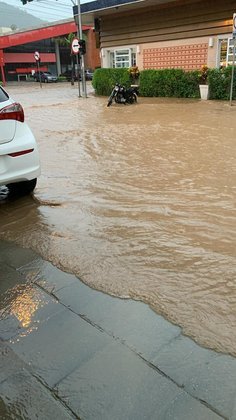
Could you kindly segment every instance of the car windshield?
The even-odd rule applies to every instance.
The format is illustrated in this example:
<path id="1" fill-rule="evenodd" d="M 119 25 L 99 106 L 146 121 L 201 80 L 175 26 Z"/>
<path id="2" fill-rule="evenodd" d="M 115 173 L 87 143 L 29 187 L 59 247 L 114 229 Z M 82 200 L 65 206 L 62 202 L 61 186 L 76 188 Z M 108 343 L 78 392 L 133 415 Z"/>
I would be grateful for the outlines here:
<path id="1" fill-rule="evenodd" d="M 51 74 L 50 72 L 44 72 L 44 74 L 48 75 L 52 75 Z"/>

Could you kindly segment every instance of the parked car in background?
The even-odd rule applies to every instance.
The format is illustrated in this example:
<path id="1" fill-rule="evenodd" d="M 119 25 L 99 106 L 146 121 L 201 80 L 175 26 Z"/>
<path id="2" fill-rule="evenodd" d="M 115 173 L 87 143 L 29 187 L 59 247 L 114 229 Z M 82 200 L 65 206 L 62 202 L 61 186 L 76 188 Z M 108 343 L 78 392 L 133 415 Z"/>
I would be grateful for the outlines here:
<path id="1" fill-rule="evenodd" d="M 67 81 L 71 81 L 72 77 L 72 72 L 71 70 L 67 70 L 61 74 L 61 76 L 66 77 Z M 86 80 L 92 80 L 94 71 L 87 69 L 85 71 L 85 76 Z M 75 70 L 75 74 L 74 72 L 73 77 L 74 81 L 76 81 L 78 80 L 77 73 Z M 80 80 L 82 79 L 81 74 L 80 72 Z"/>
<path id="2" fill-rule="evenodd" d="M 75 72 L 73 75 L 71 70 L 66 70 L 68 71 L 63 72 L 60 76 L 66 77 L 67 81 L 71 81 L 72 79 L 72 74 L 73 76 L 74 81 L 77 81 L 78 80 L 77 75 Z"/>
<path id="3" fill-rule="evenodd" d="M 40 166 L 39 155 L 35 138 L 30 129 L 24 120 L 24 112 L 22 106 L 17 102 L 10 98 L 6 91 L 0 86 L 0 186 L 5 185 L 8 189 L 10 194 L 30 194 L 36 186 L 37 178 L 40 174 Z"/>
<path id="4" fill-rule="evenodd" d="M 36 71 L 33 76 L 35 80 L 35 81 L 39 82 L 41 76 L 41 82 L 47 83 L 52 82 L 56 82 L 58 81 L 58 77 L 50 72 Z"/>
<path id="5" fill-rule="evenodd" d="M 86 80 L 90 80 L 91 81 L 93 77 L 94 72 L 92 70 L 88 69 L 86 70 L 85 71 L 85 76 Z"/>

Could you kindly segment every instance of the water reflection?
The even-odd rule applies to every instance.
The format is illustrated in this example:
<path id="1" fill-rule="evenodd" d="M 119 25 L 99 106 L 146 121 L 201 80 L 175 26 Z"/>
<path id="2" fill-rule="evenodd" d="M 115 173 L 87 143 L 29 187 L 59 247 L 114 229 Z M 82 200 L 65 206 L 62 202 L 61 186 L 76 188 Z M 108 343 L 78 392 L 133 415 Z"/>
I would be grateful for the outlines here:
<path id="1" fill-rule="evenodd" d="M 3 308 L 4 308 L 1 312 L 1 319 L 3 319 L 10 316 L 14 316 L 18 320 L 20 328 L 28 328 L 32 324 L 34 315 L 35 315 L 38 309 L 44 305 L 41 299 L 40 292 L 35 288 L 31 285 L 26 285 L 22 286 L 16 286 L 10 290 L 8 292 L 4 299 Z"/>
<path id="2" fill-rule="evenodd" d="M 226 103 L 185 100 L 151 99 L 140 98 L 138 105 L 106 107 L 106 98 L 89 97 L 85 102 L 78 100 L 75 90 L 62 87 L 50 86 L 47 97 L 44 92 L 37 92 L 37 98 L 30 91 L 18 92 L 19 100 L 26 104 L 26 114 L 39 142 L 42 161 L 42 173 L 35 195 L 36 201 L 22 201 L 0 207 L 1 232 L 0 236 L 36 250 L 44 257 L 63 269 L 76 274 L 89 285 L 114 295 L 139 299 L 148 303 L 157 311 L 182 327 L 184 332 L 209 347 L 235 354 L 236 342 L 236 286 L 234 280 L 236 276 L 235 246 L 236 232 L 235 202 L 236 196 L 236 146 L 233 134 L 236 128 L 235 108 L 230 109 Z M 46 99 L 47 105 L 38 110 Z"/>

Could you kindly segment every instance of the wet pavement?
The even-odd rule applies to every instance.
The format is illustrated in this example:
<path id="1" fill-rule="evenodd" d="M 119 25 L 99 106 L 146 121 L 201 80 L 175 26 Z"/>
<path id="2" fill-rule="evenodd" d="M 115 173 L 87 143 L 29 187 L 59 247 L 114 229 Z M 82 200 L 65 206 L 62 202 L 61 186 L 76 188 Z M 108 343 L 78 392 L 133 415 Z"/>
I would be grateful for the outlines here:
<path id="1" fill-rule="evenodd" d="M 185 420 L 236 419 L 236 359 L 201 347 L 182 334 L 182 330 L 155 313 L 144 303 L 112 297 L 92 289 L 83 283 L 75 276 L 60 270 L 34 252 L 5 241 L 0 241 L 0 265 L 1 317 L 0 330 L 0 420 L 17 419 L 35 419 L 46 420 L 78 418 L 83 419 L 132 419 Z"/>
<path id="2" fill-rule="evenodd" d="M 39 179 L 34 197 L 5 204 L 0 202 L 0 239 L 7 239 L 38 252 L 43 258 L 66 271 L 75 274 L 91 287 L 115 296 L 140 300 L 150 305 L 156 312 L 182 328 L 184 332 L 200 344 L 212 349 L 236 356 L 236 228 L 235 204 L 236 200 L 236 144 L 235 140 L 236 120 L 236 107 L 225 102 L 162 98 L 139 98 L 137 105 L 126 106 L 115 104 L 107 108 L 107 98 L 94 96 L 90 85 L 88 99 L 78 99 L 78 88 L 67 83 L 43 85 L 41 90 L 38 83 L 22 83 L 6 87 L 10 94 L 23 105 L 26 117 L 38 141 L 42 166 L 42 174 Z"/>
<path id="3" fill-rule="evenodd" d="M 42 173 L 33 196 L 9 200 L 3 187 L 0 192 L 0 420 L 69 418 L 94 419 L 204 419 L 236 419 L 236 347 L 236 272 L 235 245 L 236 151 L 234 135 L 236 129 L 235 106 L 230 108 L 226 102 L 153 98 L 139 98 L 138 105 L 106 107 L 107 98 L 95 97 L 90 86 L 88 99 L 79 99 L 76 87 L 69 84 L 47 85 L 40 89 L 38 84 L 19 83 L 7 86 L 9 93 L 24 106 L 26 117 L 38 140 L 42 165 Z"/>

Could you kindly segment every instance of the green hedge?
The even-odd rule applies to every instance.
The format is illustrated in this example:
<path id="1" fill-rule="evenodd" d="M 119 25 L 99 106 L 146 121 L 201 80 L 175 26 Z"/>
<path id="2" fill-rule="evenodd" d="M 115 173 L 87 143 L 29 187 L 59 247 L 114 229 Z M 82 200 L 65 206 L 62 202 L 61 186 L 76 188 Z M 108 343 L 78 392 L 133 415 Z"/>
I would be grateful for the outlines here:
<path id="1" fill-rule="evenodd" d="M 192 97 L 194 98 L 199 97 L 199 71 L 186 72 L 180 69 L 165 69 L 161 70 L 147 70 L 141 71 L 140 76 L 140 96 L 157 97 Z"/>
<path id="2" fill-rule="evenodd" d="M 167 97 L 191 97 L 195 98 L 200 96 L 199 89 L 199 71 L 190 72 L 186 72 L 180 69 L 166 69 L 164 70 L 147 70 L 141 71 L 138 83 L 140 87 L 140 96 L 156 97 L 158 96 Z M 109 96 L 115 83 L 119 83 L 126 86 L 130 86 L 133 82 L 126 68 L 119 69 L 102 68 L 95 70 L 92 83 L 96 94 Z"/>
<path id="3" fill-rule="evenodd" d="M 200 98 L 199 85 L 199 71 L 189 71 L 189 72 L 179 69 L 165 69 L 161 70 L 141 70 L 138 84 L 139 84 L 140 95 L 145 97 L 167 97 L 190 98 Z M 132 84 L 132 80 L 129 75 L 127 68 L 121 69 L 114 69 L 100 68 L 95 71 L 92 83 L 95 90 L 96 94 L 109 96 L 115 83 L 120 83 L 126 86 L 130 86 Z M 208 69 L 208 80 L 210 96 L 210 99 L 218 99 L 229 100 L 232 68 L 230 67 L 220 69 Z M 233 99 L 236 99 L 236 68 L 235 73 L 233 95 Z"/>
<path id="4" fill-rule="evenodd" d="M 216 69 L 210 69 L 208 72 L 208 80 L 210 96 L 210 99 L 213 99 L 228 100 L 230 96 L 231 79 L 232 71 L 232 67 L 226 67 L 228 68 Z M 235 73 L 233 91 L 233 99 L 236 99 L 236 70 L 235 68 Z"/>
<path id="5" fill-rule="evenodd" d="M 118 69 L 106 68 L 100 68 L 95 70 L 93 77 L 92 84 L 95 90 L 96 94 L 108 96 L 110 94 L 115 83 L 119 83 L 126 86 L 130 86 L 130 77 L 127 68 Z"/>
<path id="6" fill-rule="evenodd" d="M 68 79 L 64 76 L 59 76 L 58 79 L 59 82 L 66 82 L 67 80 Z"/>

